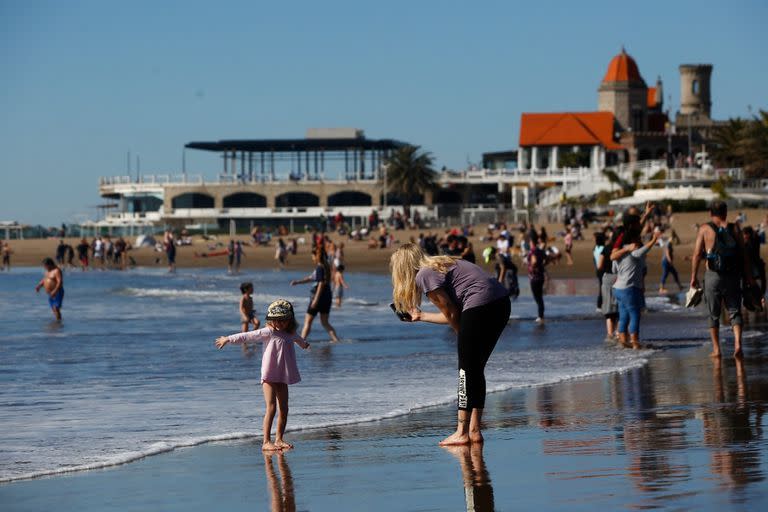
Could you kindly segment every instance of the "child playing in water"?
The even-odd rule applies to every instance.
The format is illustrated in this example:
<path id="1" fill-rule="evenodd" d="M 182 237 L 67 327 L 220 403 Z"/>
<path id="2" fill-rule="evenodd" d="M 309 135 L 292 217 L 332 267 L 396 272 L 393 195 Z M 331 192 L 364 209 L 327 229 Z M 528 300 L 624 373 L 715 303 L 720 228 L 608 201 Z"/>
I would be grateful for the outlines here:
<path id="1" fill-rule="evenodd" d="M 342 264 L 337 266 L 336 270 L 332 277 L 333 283 L 333 293 L 336 297 L 337 307 L 341 308 L 342 304 L 343 292 L 344 289 L 350 289 L 344 279 L 343 273 L 345 269 L 344 265 Z"/>
<path id="2" fill-rule="evenodd" d="M 252 296 L 253 292 L 253 284 L 250 282 L 245 282 L 241 284 L 240 288 L 242 295 L 239 305 L 239 309 L 241 318 L 241 332 L 248 332 L 252 323 L 254 329 L 258 329 L 260 326 L 260 321 L 257 317 L 253 305 L 253 300 Z M 243 343 L 242 348 L 244 352 L 249 352 L 250 347 L 248 343 Z"/>
<path id="3" fill-rule="evenodd" d="M 266 318 L 267 327 L 257 330 L 216 338 L 215 345 L 219 350 L 228 344 L 240 344 L 250 342 L 263 342 L 263 355 L 261 369 L 261 381 L 266 407 L 263 423 L 263 441 L 262 450 L 268 452 L 294 448 L 283 440 L 288 414 L 288 385 L 297 383 L 301 380 L 296 361 L 296 357 L 293 345 L 295 343 L 305 350 L 310 348 L 310 344 L 296 333 L 297 325 L 294 316 L 293 306 L 286 300 L 280 299 L 273 302 L 268 308 Z M 273 443 L 271 439 L 271 429 L 276 410 L 276 403 L 279 410 L 275 439 Z"/>
<path id="4" fill-rule="evenodd" d="M 241 317 L 241 332 L 245 332 L 249 331 L 250 324 L 253 324 L 254 329 L 258 329 L 260 326 L 260 321 L 257 317 L 253 305 L 253 300 L 252 295 L 254 290 L 252 282 L 244 282 L 239 286 L 242 294 L 239 305 L 239 309 Z"/>
<path id="5" fill-rule="evenodd" d="M 43 260 L 43 266 L 45 270 L 44 276 L 36 286 L 34 291 L 39 292 L 40 288 L 43 287 L 49 296 L 48 300 L 51 308 L 57 321 L 62 321 L 61 310 L 64 296 L 63 277 L 61 270 L 50 257 Z"/>

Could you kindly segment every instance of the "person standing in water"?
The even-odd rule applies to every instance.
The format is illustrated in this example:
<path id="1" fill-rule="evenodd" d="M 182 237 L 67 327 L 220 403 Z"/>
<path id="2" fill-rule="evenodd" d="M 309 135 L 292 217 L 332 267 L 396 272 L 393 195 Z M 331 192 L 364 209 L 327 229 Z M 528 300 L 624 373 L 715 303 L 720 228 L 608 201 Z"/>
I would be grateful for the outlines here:
<path id="1" fill-rule="evenodd" d="M 3 242 L 1 250 L 2 256 L 2 270 L 10 271 L 12 250 L 8 242 Z"/>
<path id="2" fill-rule="evenodd" d="M 333 293 L 336 297 L 337 307 L 340 308 L 342 307 L 342 301 L 344 293 L 344 289 L 350 289 L 344 278 L 343 274 L 345 270 L 345 266 L 341 264 L 336 267 L 336 270 L 333 274 Z"/>
<path id="3" fill-rule="evenodd" d="M 485 366 L 509 318 L 511 307 L 507 289 L 495 278 L 476 265 L 461 259 L 456 259 L 449 256 L 426 256 L 417 244 L 406 243 L 391 255 L 390 261 L 393 289 L 393 300 L 396 311 L 409 313 L 411 322 L 425 322 L 449 325 L 457 333 L 458 365 L 458 421 L 456 431 L 440 442 L 440 446 L 463 445 L 483 442 L 481 423 L 486 391 Z M 436 314 L 419 310 L 423 293 L 440 310 Z"/>
<path id="4" fill-rule="evenodd" d="M 537 316 L 535 320 L 536 324 L 543 324 L 545 307 L 543 297 L 546 278 L 546 272 L 545 267 L 547 263 L 547 258 L 545 250 L 546 244 L 539 239 L 535 231 L 531 231 L 530 238 L 531 249 L 527 257 L 529 282 L 531 291 L 537 306 Z"/>
<path id="5" fill-rule="evenodd" d="M 42 263 L 45 270 L 44 276 L 36 286 L 34 291 L 39 292 L 40 288 L 44 288 L 49 297 L 48 300 L 51 308 L 57 321 L 61 321 L 62 318 L 61 311 L 64 296 L 63 277 L 61 270 L 51 258 L 45 258 Z"/>
<path id="6" fill-rule="evenodd" d="M 311 327 L 315 317 L 320 314 L 321 323 L 328 333 L 332 342 L 338 342 L 339 340 L 334 328 L 329 322 L 329 316 L 332 304 L 331 277 L 330 265 L 328 264 L 327 257 L 320 244 L 313 254 L 313 262 L 315 265 L 315 269 L 313 273 L 303 279 L 291 281 L 291 286 L 312 282 L 316 283 L 312 289 L 309 306 L 306 313 L 304 323 L 301 334 L 302 338 L 306 339 L 311 331 Z"/>
<path id="7" fill-rule="evenodd" d="M 218 337 L 215 342 L 216 349 L 222 349 L 226 344 L 263 343 L 263 353 L 261 369 L 261 383 L 266 405 L 265 415 L 263 421 L 263 438 L 262 451 L 267 452 L 289 449 L 294 447 L 283 439 L 287 422 L 289 393 L 288 386 L 300 382 L 301 378 L 297 365 L 294 344 L 298 345 L 305 350 L 310 348 L 310 344 L 295 333 L 297 327 L 291 303 L 282 299 L 274 301 L 268 308 L 266 317 L 267 327 L 253 331 Z M 278 418 L 274 443 L 271 438 L 271 430 L 276 411 Z"/>

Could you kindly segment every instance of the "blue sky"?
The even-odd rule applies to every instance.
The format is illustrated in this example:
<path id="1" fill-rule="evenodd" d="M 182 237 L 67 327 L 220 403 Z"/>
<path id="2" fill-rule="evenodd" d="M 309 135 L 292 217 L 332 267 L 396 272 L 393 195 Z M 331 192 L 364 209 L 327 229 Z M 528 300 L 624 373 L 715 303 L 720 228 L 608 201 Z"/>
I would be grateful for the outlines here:
<path id="1" fill-rule="evenodd" d="M 624 45 L 649 85 L 660 75 L 665 83 L 665 99 L 675 110 L 679 101 L 679 63 L 712 63 L 713 116 L 718 119 L 749 115 L 749 109 L 768 108 L 767 1 L 520 2 L 396 1 L 383 2 L 299 1 L 78 1 L 0 0 L 0 219 L 53 225 L 95 216 L 98 176 L 125 174 L 127 151 L 140 157 L 142 174 L 180 172 L 182 148 L 186 142 L 232 138 L 300 138 L 308 127 L 358 126 L 371 138 L 393 138 L 416 144 L 433 153 L 438 165 L 459 168 L 480 160 L 482 152 L 516 148 L 521 111 L 595 111 L 598 85 L 610 60 Z M 213 177 L 220 169 L 219 159 L 205 152 L 187 151 L 187 170 Z"/>

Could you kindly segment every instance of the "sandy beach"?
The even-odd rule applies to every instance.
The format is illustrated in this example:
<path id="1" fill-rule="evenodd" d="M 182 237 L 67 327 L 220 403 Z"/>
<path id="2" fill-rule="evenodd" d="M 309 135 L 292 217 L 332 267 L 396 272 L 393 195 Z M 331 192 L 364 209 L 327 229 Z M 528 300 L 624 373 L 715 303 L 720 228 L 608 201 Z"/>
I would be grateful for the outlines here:
<path id="1" fill-rule="evenodd" d="M 345 256 L 347 271 L 356 272 L 387 273 L 389 257 L 393 249 L 369 249 L 367 241 L 354 241 L 330 232 L 331 240 L 345 243 Z M 686 287 L 690 274 L 690 262 L 684 258 L 691 255 L 695 238 L 694 224 L 708 222 L 708 212 L 674 214 L 671 225 L 682 241 L 676 248 L 676 266 L 681 277 L 682 284 Z M 199 257 L 200 254 L 221 251 L 230 237 L 219 236 L 216 240 L 207 240 L 195 235 L 192 245 L 179 247 L 177 253 L 177 266 L 181 268 L 206 268 L 219 267 L 226 270 L 226 256 Z M 594 276 L 592 257 L 594 231 L 600 226 L 593 223 L 583 234 L 585 239 L 575 241 L 573 251 L 574 265 L 568 266 L 563 256 L 559 264 L 548 266 L 548 272 L 552 278 L 572 277 L 585 278 Z M 22 266 L 36 266 L 45 257 L 53 257 L 59 238 L 26 240 L 11 240 L 13 251 L 12 264 Z M 277 268 L 274 243 L 268 246 L 250 245 L 248 235 L 238 235 L 237 239 L 249 244 L 245 248 L 241 270 Z M 288 257 L 287 270 L 311 270 L 310 236 L 302 233 L 288 236 L 307 242 L 299 243 L 297 256 Z M 133 249 L 129 253 L 139 267 L 162 267 L 166 264 L 164 254 L 147 247 Z M 400 244 L 418 238 L 419 233 L 441 233 L 446 230 L 401 230 L 391 231 L 396 240 L 394 249 Z M 474 234 L 471 238 L 478 261 L 482 264 L 481 252 L 483 248 L 494 244 L 480 240 L 486 231 L 486 226 L 474 226 Z M 648 255 L 649 279 L 658 280 L 661 273 L 661 251 L 655 250 Z M 562 237 L 555 235 L 563 229 L 560 224 L 546 223 L 545 227 L 553 239 L 551 243 L 563 251 Z M 758 224 L 766 213 L 761 210 L 744 210 L 750 224 Z M 80 240 L 66 237 L 66 243 L 76 246 Z M 492 273 L 492 265 L 485 265 L 486 269 Z M 517 241 L 519 234 L 515 233 Z"/>
<path id="2" fill-rule="evenodd" d="M 207 444 L 109 469 L 0 485 L 0 501 L 15 511 L 42 510 L 53 501 L 66 510 L 361 510 L 585 510 L 655 509 L 670 510 L 760 510 L 767 505 L 768 444 L 764 435 L 768 382 L 768 340 L 764 321 L 751 327 L 746 342 L 747 359 L 742 363 L 729 358 L 713 362 L 699 323 L 690 338 L 665 342 L 644 367 L 623 372 L 489 395 L 485 417 L 487 440 L 484 448 L 441 449 L 436 444 L 455 419 L 453 406 L 429 408 L 403 417 L 351 426 L 291 433 L 296 449 L 283 455 L 263 456 L 258 439 Z M 653 335 L 663 333 L 671 317 L 653 323 Z M 546 347 L 551 333 L 537 340 Z"/>

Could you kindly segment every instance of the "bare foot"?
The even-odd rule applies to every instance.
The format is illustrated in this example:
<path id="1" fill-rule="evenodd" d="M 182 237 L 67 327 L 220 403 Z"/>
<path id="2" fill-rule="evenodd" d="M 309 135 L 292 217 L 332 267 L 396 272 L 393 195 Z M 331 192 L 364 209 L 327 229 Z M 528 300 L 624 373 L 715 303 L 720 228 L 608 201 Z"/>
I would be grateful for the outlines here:
<path id="1" fill-rule="evenodd" d="M 710 353 L 710 358 L 717 359 L 715 358 L 720 358 L 721 355 L 719 351 L 714 351 Z"/>
<path id="2" fill-rule="evenodd" d="M 262 451 L 265 452 L 271 452 L 278 451 L 279 449 L 274 443 L 270 442 L 264 442 L 262 445 Z"/>
<path id="3" fill-rule="evenodd" d="M 639 350 L 643 348 L 641 344 L 637 343 L 632 343 L 631 348 L 637 350 Z"/>
<path id="4" fill-rule="evenodd" d="M 660 288 L 659 290 L 659 294 L 667 294 L 668 292 L 668 290 L 664 288 Z"/>
<path id="5" fill-rule="evenodd" d="M 446 438 L 439 443 L 440 446 L 451 446 L 468 445 L 470 442 L 470 437 L 466 434 L 461 434 L 457 432 Z"/>
<path id="6" fill-rule="evenodd" d="M 739 347 L 740 348 L 736 348 L 734 352 L 734 358 L 739 359 L 743 357 L 743 352 L 741 348 Z"/>
<path id="7" fill-rule="evenodd" d="M 289 450 L 294 448 L 294 446 L 293 445 L 282 440 L 276 440 L 274 444 L 277 449 L 280 450 Z"/>

